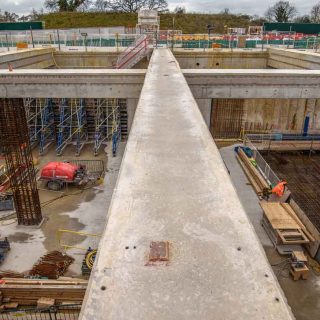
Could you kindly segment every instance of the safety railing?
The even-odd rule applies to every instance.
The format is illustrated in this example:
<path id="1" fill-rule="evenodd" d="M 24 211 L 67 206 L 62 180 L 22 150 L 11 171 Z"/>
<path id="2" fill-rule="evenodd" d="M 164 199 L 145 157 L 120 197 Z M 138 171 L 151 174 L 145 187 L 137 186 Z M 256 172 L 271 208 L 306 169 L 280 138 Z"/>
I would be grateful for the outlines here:
<path id="1" fill-rule="evenodd" d="M 248 134 L 244 136 L 244 141 L 248 140 L 255 145 L 256 149 L 269 151 L 272 150 L 280 150 L 285 151 L 296 150 L 307 151 L 320 150 L 320 135 L 316 134 L 290 134 L 274 133 L 269 134 Z"/>
<path id="2" fill-rule="evenodd" d="M 254 144 L 246 135 L 244 142 L 245 146 L 250 148 L 253 152 L 253 157 L 256 162 L 258 169 L 262 174 L 266 180 L 270 183 L 270 185 L 274 186 L 280 182 L 280 180 L 273 170 L 271 168 L 264 158 L 260 153 Z"/>
<path id="3" fill-rule="evenodd" d="M 122 53 L 120 55 L 118 58 L 116 66 L 117 70 L 122 68 L 127 67 L 129 68 L 130 62 L 131 62 L 136 59 L 137 59 L 138 61 L 140 56 L 141 58 L 146 55 L 147 50 L 148 46 L 147 36 L 145 35 L 141 35 Z"/>
<path id="4" fill-rule="evenodd" d="M 78 319 L 80 314 L 81 308 L 81 304 L 72 304 L 68 305 L 53 306 L 48 308 L 34 308 L 36 307 L 31 308 L 15 309 L 4 310 L 0 311 L 0 320 L 50 320 L 74 320 Z"/>
<path id="5" fill-rule="evenodd" d="M 30 30 L 22 32 L 14 31 L 4 31 L 0 32 L 0 50 L 4 50 L 8 47 L 16 47 L 18 43 L 23 42 L 31 46 L 41 47 L 50 46 L 73 49 L 78 46 L 79 50 L 85 47 L 93 47 L 97 48 L 102 47 L 125 48 L 132 45 L 137 40 L 137 34 L 113 33 L 105 31 L 102 29 L 85 30 L 85 33 L 79 31 L 83 30 L 70 29 L 58 30 L 33 30 L 32 35 Z M 263 50 L 270 47 L 293 48 L 302 50 L 307 49 L 317 51 L 320 44 L 320 37 L 307 37 L 300 39 L 289 38 L 277 39 L 273 39 L 257 37 L 255 38 L 248 36 L 244 43 L 240 44 L 240 38 L 236 35 L 229 36 L 225 35 L 191 34 L 172 34 L 167 31 L 160 31 L 157 35 L 157 45 L 178 48 L 198 49 L 217 48 L 234 49 L 244 45 L 245 49 L 256 49 Z"/>

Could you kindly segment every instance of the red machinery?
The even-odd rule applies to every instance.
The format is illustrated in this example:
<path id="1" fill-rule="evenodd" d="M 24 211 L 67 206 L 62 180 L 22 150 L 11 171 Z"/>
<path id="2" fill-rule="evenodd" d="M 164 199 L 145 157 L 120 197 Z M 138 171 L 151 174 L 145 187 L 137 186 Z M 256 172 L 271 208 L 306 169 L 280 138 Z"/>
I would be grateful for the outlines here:
<path id="1" fill-rule="evenodd" d="M 71 160 L 73 161 L 61 162 L 50 162 L 43 167 L 41 173 L 39 180 L 47 181 L 47 185 L 48 189 L 52 190 L 57 191 L 61 189 L 67 184 L 71 184 L 79 186 L 84 185 L 90 181 L 95 181 L 101 178 L 104 173 L 104 165 L 103 161 L 99 160 Z"/>
<path id="2" fill-rule="evenodd" d="M 88 183 L 88 178 L 85 166 L 72 164 L 73 163 L 61 162 L 50 162 L 44 166 L 41 172 L 40 180 L 44 180 L 48 181 L 47 184 L 48 189 L 56 191 L 60 190 L 65 184 L 70 183 L 77 185 L 82 185 Z"/>

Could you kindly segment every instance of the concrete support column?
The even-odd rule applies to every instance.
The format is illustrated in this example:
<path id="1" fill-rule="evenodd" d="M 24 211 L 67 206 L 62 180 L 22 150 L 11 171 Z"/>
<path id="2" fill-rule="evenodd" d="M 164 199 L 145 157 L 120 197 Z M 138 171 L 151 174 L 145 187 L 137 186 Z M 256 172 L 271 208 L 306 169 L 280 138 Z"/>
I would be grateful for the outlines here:
<path id="1" fill-rule="evenodd" d="M 210 127 L 211 111 L 212 107 L 212 99 L 198 99 L 196 100 L 199 107 L 201 113 L 204 119 L 206 124 L 207 124 L 208 128 Z"/>
<path id="2" fill-rule="evenodd" d="M 132 126 L 133 120 L 137 106 L 139 100 L 137 99 L 127 99 L 127 105 L 128 123 L 128 133 L 129 135 Z"/>

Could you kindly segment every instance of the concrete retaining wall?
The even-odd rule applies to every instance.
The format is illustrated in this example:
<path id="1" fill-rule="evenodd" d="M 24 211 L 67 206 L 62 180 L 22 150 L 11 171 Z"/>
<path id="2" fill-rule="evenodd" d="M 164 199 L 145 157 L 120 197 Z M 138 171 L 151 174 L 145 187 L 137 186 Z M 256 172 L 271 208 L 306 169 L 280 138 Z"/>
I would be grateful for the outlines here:
<path id="1" fill-rule="evenodd" d="M 232 52 L 229 50 L 209 50 L 205 52 L 202 50 L 196 49 L 194 50 L 175 50 L 174 54 L 182 69 L 263 69 L 267 68 L 267 62 L 268 54 L 267 52 L 238 50 Z"/>
<path id="2" fill-rule="evenodd" d="M 318 53 L 307 51 L 292 50 L 288 50 L 273 48 L 268 49 L 269 55 L 267 65 L 269 68 L 282 69 L 305 69 L 316 70 L 320 69 L 320 56 Z"/>

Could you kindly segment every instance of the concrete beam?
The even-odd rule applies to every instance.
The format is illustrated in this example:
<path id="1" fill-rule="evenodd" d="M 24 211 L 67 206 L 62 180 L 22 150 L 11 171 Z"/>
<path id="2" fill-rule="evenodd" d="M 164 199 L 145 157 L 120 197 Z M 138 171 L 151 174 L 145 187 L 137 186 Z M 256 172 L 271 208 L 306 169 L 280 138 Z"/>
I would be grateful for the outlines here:
<path id="1" fill-rule="evenodd" d="M 107 69 L 102 70 L 90 69 L 27 70 L 18 69 L 12 72 L 0 70 L 0 97 L 6 97 L 10 98 L 21 97 L 87 98 L 127 98 L 138 99 L 141 91 L 145 76 L 146 70 L 142 69 L 121 70 Z M 304 98 L 320 98 L 320 70 L 247 70 L 243 69 L 233 70 L 209 70 L 187 69 L 183 71 L 195 99 L 230 98 L 242 98 L 246 99 L 257 98 L 285 98 Z"/>
<path id="2" fill-rule="evenodd" d="M 196 99 L 219 98 L 241 98 L 245 99 L 258 98 L 285 98 L 283 99 L 292 98 L 320 98 L 320 71 L 316 70 L 224 70 L 204 70 L 191 69 L 187 70 L 182 70 L 193 94 Z"/>
<path id="3" fill-rule="evenodd" d="M 76 70 L 61 69 L 57 70 L 16 70 L 12 72 L 6 71 L 0 71 L 0 97 L 11 98 L 20 97 L 24 98 L 29 97 L 39 98 L 43 97 L 62 98 L 134 98 L 139 98 L 146 72 L 145 70 L 98 70 L 94 69 Z"/>
<path id="4" fill-rule="evenodd" d="M 53 48 L 39 48 L 35 49 L 28 49 L 17 51 L 10 52 L 0 53 L 0 69 L 4 69 L 8 70 L 8 64 L 9 62 L 14 69 L 30 68 L 36 69 L 36 68 L 40 69 L 49 67 L 54 66 L 53 52 L 56 50 Z"/>
<path id="5" fill-rule="evenodd" d="M 319 54 L 314 52 L 308 51 L 303 51 L 290 49 L 288 50 L 276 48 L 268 48 L 269 57 L 267 63 L 268 67 L 279 69 L 299 69 L 320 70 L 320 58 Z"/>
<path id="6" fill-rule="evenodd" d="M 194 319 L 254 320 L 263 318 L 288 320 L 293 318 L 288 306 L 252 226 L 242 206 L 220 155 L 176 60 L 169 49 L 154 50 L 134 119 L 118 179 L 109 210 L 109 220 L 99 246 L 98 254 L 82 308 L 81 320 L 105 320 L 109 319 L 126 320 L 151 319 L 155 320 Z M 169 241 L 169 249 L 161 254 L 169 261 L 149 261 L 150 245 L 153 241 Z"/>

